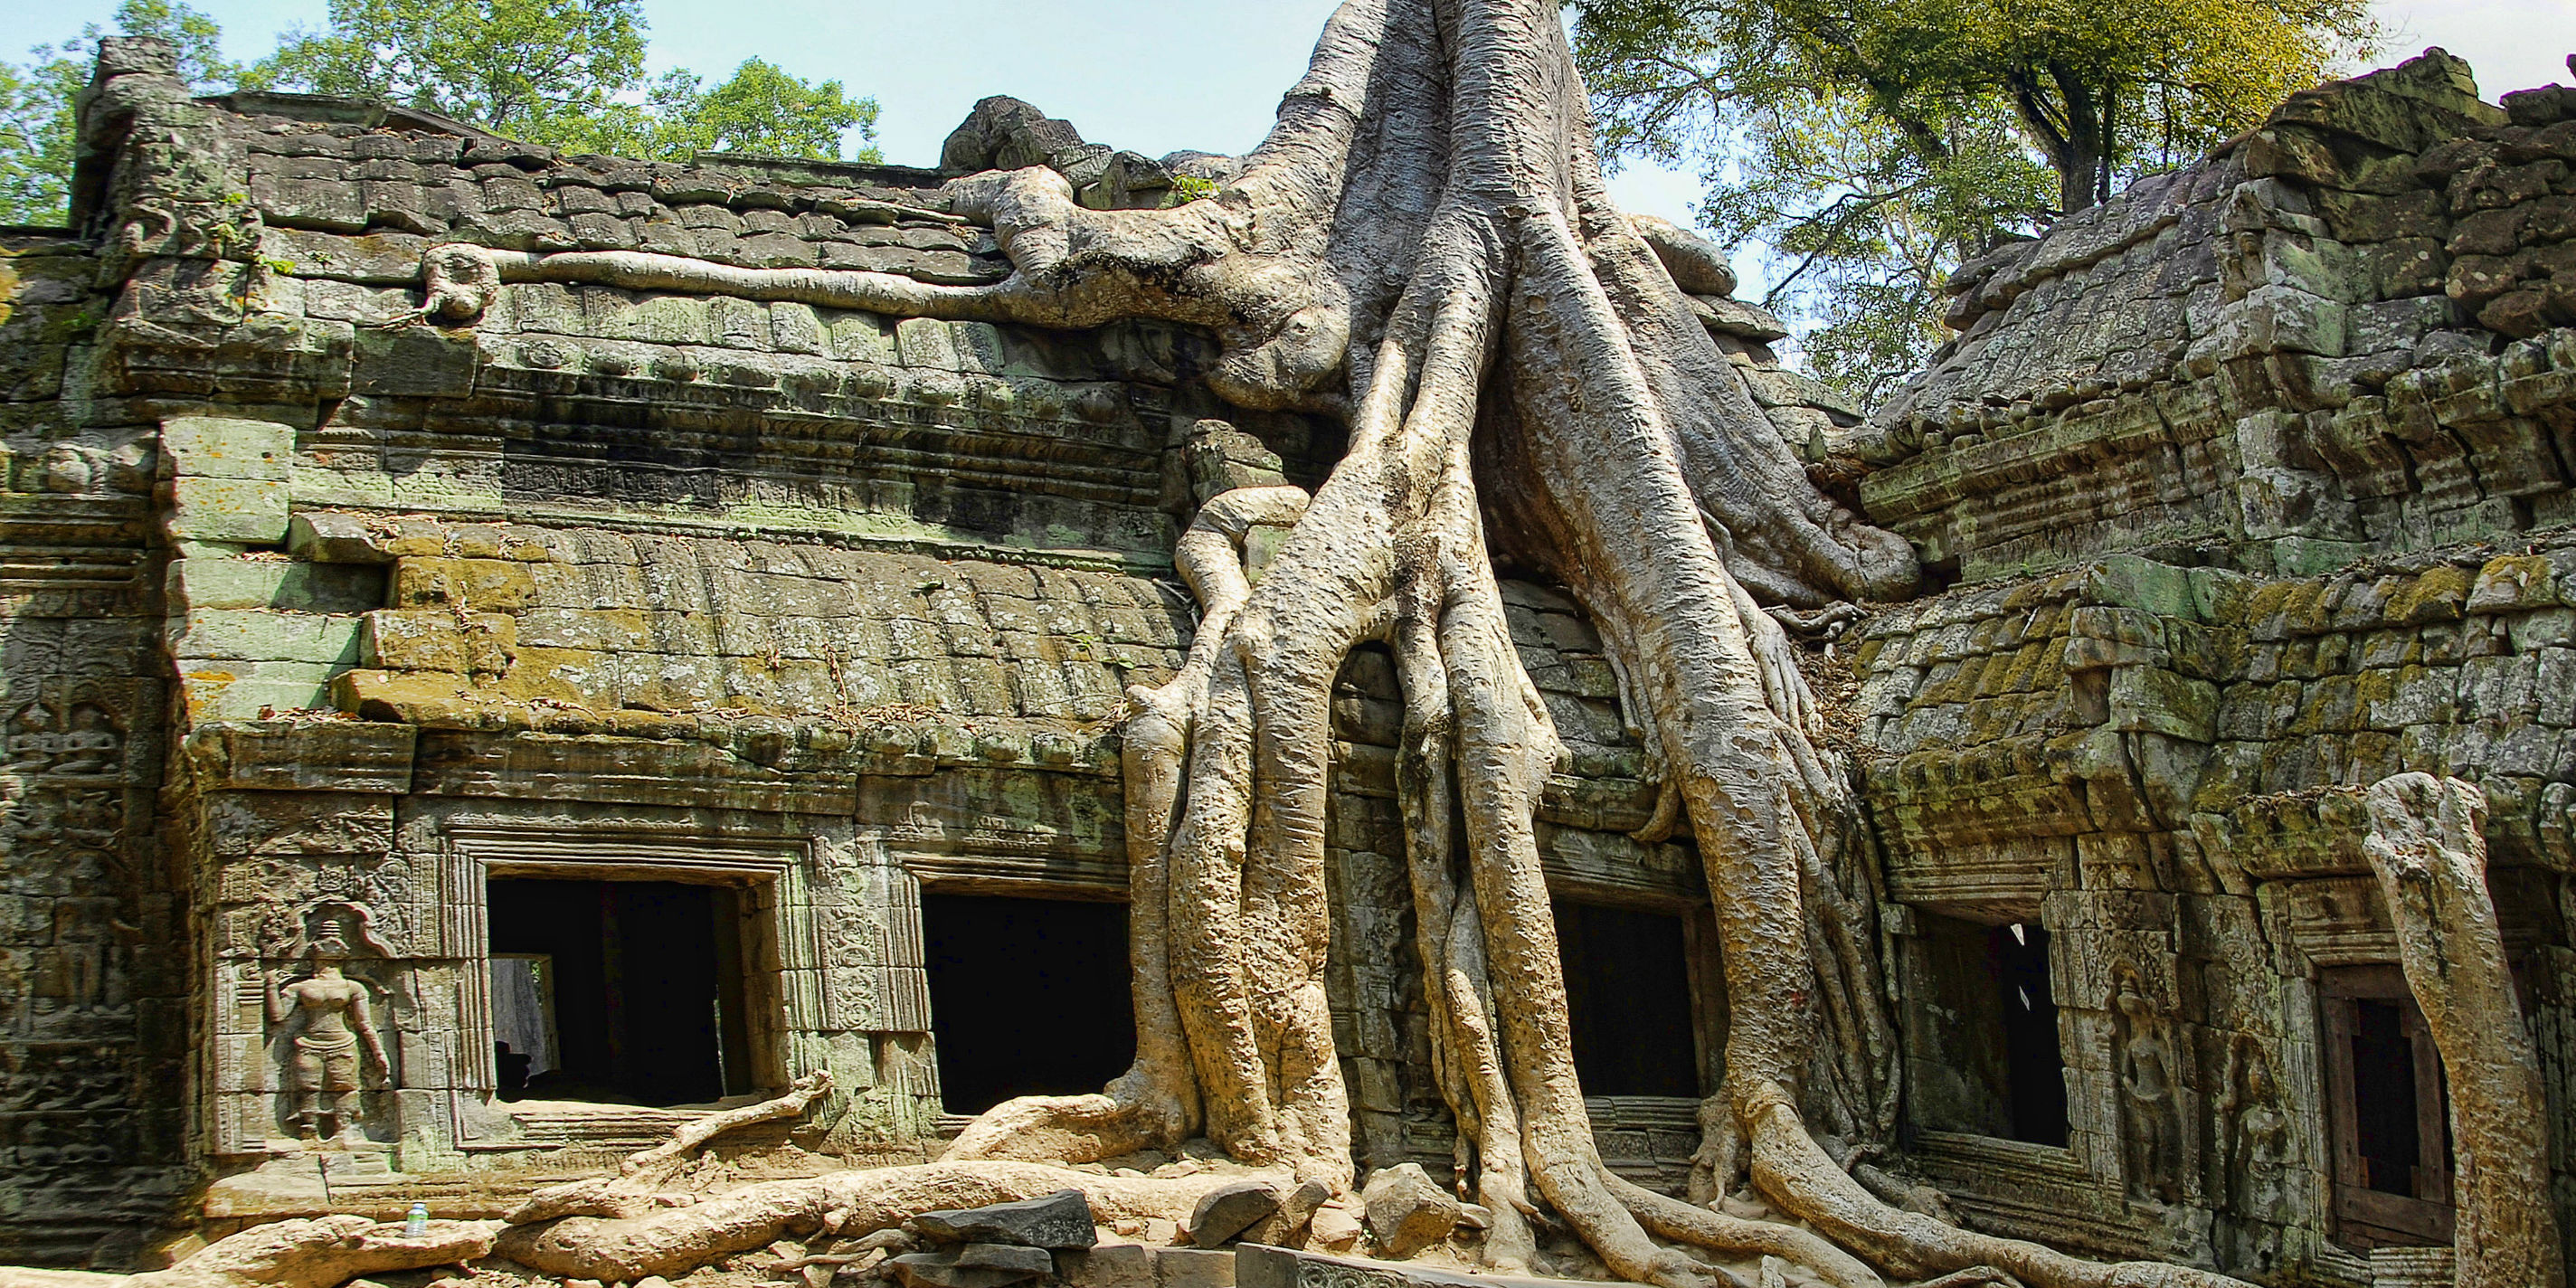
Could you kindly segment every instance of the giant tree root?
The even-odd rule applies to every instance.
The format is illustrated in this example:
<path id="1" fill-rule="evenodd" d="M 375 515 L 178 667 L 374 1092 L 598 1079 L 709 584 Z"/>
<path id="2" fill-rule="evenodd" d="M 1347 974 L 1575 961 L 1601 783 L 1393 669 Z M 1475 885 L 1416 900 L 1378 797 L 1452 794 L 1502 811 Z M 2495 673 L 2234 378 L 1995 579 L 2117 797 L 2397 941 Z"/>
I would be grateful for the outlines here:
<path id="1" fill-rule="evenodd" d="M 750 1125 L 797 1117 L 833 1086 L 829 1072 L 818 1071 L 797 1080 L 786 1093 L 764 1101 L 689 1120 L 675 1129 L 671 1140 L 631 1155 L 621 1162 L 618 1176 L 578 1179 L 537 1192 L 506 1214 L 510 1224 L 527 1224 L 575 1214 L 611 1217 L 636 1217 L 653 1208 L 660 1187 L 680 1171 L 700 1148 L 721 1134 Z"/>
<path id="2" fill-rule="evenodd" d="M 1310 497 L 1295 486 L 1234 488 L 1207 499 L 1175 547 L 1174 564 L 1201 603 L 1200 627 L 1176 676 L 1159 688 L 1131 687 L 1131 710 L 1121 737 L 1130 894 L 1129 932 L 1137 1053 L 1132 1067 L 1099 1095 L 1022 1097 L 996 1107 L 968 1126 L 942 1156 L 945 1161 L 984 1159 L 1091 1161 L 1151 1149 L 1171 1149 L 1198 1131 L 1204 1118 L 1184 1023 L 1170 979 L 1169 836 L 1176 819 L 1189 731 L 1224 648 L 1226 629 L 1251 593 L 1242 546 L 1254 526 L 1291 527 L 1304 513 Z"/>
<path id="3" fill-rule="evenodd" d="M 2151 1262 L 2105 1263 L 2074 1257 L 2031 1242 L 1981 1234 L 1884 1204 L 1838 1168 L 1808 1134 L 1791 1108 L 1774 1094 L 1767 1110 L 1756 1109 L 1753 1176 L 1764 1192 L 1815 1225 L 1825 1237 L 1902 1276 L 1935 1275 L 1983 1266 L 2004 1270 L 2025 1283 L 2060 1288 L 2251 1288 L 2234 1278 L 2191 1267 Z"/>
<path id="4" fill-rule="evenodd" d="M 365 1217 L 345 1214 L 262 1224 L 221 1239 L 165 1270 L 126 1275 L 0 1267 L 0 1288 L 333 1288 L 356 1276 L 463 1263 L 490 1254 L 505 1222 L 434 1220 L 424 1237 L 404 1237 L 402 1223 L 380 1223 Z"/>
<path id="5" fill-rule="evenodd" d="M 764 1246 L 783 1237 L 817 1234 L 858 1235 L 889 1228 L 921 1212 L 1033 1198 L 1069 1188 L 1082 1190 L 1099 1222 L 1137 1219 L 1186 1220 L 1200 1196 L 1217 1186 L 1244 1179 L 1286 1180 L 1286 1172 L 1204 1172 L 1182 1178 L 1118 1177 L 1035 1164 L 988 1160 L 838 1172 L 812 1178 L 763 1182 L 692 1204 L 625 1218 L 578 1216 L 510 1228 L 493 1248 L 498 1254 L 544 1274 L 628 1283 L 648 1275 L 678 1276 L 720 1257 Z"/>
<path id="6" fill-rule="evenodd" d="M 2453 1138 L 2458 1163 L 2456 1266 L 2458 1288 L 2559 1288 L 2565 1282 L 2560 1235 L 2551 1196 L 2546 1105 L 2539 1062 L 2520 1008 L 2485 875 L 2485 797 L 2476 784 L 2416 772 L 2382 779 L 2364 797 L 2373 827 L 2363 846 L 2387 899 L 2406 978 L 2430 1029 L 2447 1075 Z"/>

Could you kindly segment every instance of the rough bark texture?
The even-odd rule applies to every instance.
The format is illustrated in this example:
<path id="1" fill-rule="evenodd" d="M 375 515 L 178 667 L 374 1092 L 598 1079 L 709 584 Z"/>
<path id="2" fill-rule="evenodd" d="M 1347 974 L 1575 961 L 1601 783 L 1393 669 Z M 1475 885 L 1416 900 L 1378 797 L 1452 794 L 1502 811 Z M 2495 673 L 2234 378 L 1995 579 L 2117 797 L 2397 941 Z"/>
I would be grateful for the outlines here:
<path id="1" fill-rule="evenodd" d="M 2557 1288 L 2565 1282 L 2560 1237 L 2549 1193 L 2546 1103 L 2538 1058 L 2522 1014 L 2486 879 L 2486 796 L 2474 783 L 2417 772 L 2392 776 L 2369 788 L 2366 799 L 2372 830 L 2364 845 L 2394 922 L 2403 970 L 2440 1053 L 2447 1079 L 2453 1140 L 2458 1162 L 2456 1260 L 2459 1288 Z"/>
<path id="2" fill-rule="evenodd" d="M 684 1208 L 666 1208 L 636 1217 L 573 1215 L 548 1223 L 513 1226 L 501 1236 L 493 1251 L 533 1270 L 564 1277 L 628 1283 L 649 1275 L 678 1276 L 729 1253 L 758 1248 L 790 1235 L 861 1235 L 893 1227 L 922 1212 L 1033 1198 L 1071 1188 L 1082 1190 L 1099 1222 L 1185 1217 L 1207 1190 L 1241 1179 L 1278 1179 L 1278 1174 L 1210 1172 L 1177 1179 L 1114 1177 L 1037 1164 L 989 1160 L 839 1172 L 813 1178 L 754 1184 Z"/>
<path id="3" fill-rule="evenodd" d="M 338 1215 L 261 1224 L 212 1244 L 168 1269 L 127 1276 L 73 1271 L 53 1271 L 0 1267 L 0 1288 L 79 1288 L 83 1285 L 123 1285 L 127 1288 L 245 1288 L 266 1284 L 278 1288 L 333 1288 L 355 1276 L 461 1263 L 489 1254 L 506 1223 L 495 1221 L 435 1221 L 422 1237 L 406 1237 L 401 1223 L 379 1223 L 359 1215 Z"/>

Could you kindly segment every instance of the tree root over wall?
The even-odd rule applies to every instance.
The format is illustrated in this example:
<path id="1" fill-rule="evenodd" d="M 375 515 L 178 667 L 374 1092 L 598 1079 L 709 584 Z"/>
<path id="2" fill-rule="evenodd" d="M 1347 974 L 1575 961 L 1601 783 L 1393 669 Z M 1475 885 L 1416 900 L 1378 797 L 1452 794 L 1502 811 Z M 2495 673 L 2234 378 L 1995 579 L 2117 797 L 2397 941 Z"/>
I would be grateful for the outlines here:
<path id="1" fill-rule="evenodd" d="M 2486 877 L 2486 797 L 2474 783 L 2420 773 L 2394 775 L 2372 786 L 2363 797 L 2373 826 L 2364 847 L 2389 907 L 2405 975 L 2440 1053 L 2447 1080 L 2458 1181 L 2455 1247 L 2457 1288 L 2561 1288 L 2565 1281 L 2559 1230 L 2549 1196 L 2548 1117 L 2540 1065 L 2521 1011 Z"/>

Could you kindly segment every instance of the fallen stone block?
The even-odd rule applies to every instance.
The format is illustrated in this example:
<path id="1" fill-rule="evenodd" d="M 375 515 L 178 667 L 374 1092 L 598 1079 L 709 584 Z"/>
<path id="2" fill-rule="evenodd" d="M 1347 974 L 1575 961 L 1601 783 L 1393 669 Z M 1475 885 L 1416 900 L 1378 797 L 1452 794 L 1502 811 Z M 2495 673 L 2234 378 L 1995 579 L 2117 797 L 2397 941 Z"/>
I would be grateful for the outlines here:
<path id="1" fill-rule="evenodd" d="M 1138 1243 L 1101 1244 L 1090 1249 L 1061 1251 L 1054 1254 L 1058 1277 L 1073 1288 L 1157 1288 L 1153 1251 Z"/>
<path id="2" fill-rule="evenodd" d="M 1345 1249 L 1355 1244 L 1363 1232 L 1362 1219 L 1344 1204 L 1327 1204 L 1318 1209 L 1311 1218 L 1309 1224 L 1309 1241 L 1334 1250 Z"/>
<path id="3" fill-rule="evenodd" d="M 1281 1196 L 1273 1185 L 1265 1181 L 1247 1180 L 1221 1186 L 1203 1195 L 1195 1207 L 1188 1225 L 1192 1243 L 1201 1248 L 1213 1248 L 1239 1235 L 1249 1228 L 1278 1212 L 1281 1206 Z"/>
<path id="4" fill-rule="evenodd" d="M 1154 1257 L 1159 1288 L 1234 1288 L 1236 1271 L 1235 1251 L 1188 1248 L 1157 1248 Z"/>
<path id="5" fill-rule="evenodd" d="M 1006 1244 L 1045 1249 L 1079 1249 L 1092 1247 L 1098 1241 L 1090 1206 L 1079 1190 L 1068 1189 L 1036 1198 L 969 1209 L 934 1211 L 915 1216 L 909 1225 L 926 1239 L 940 1244 Z"/>
<path id="6" fill-rule="evenodd" d="M 1044 1249 L 993 1243 L 973 1243 L 937 1252 L 909 1253 L 891 1258 L 889 1264 L 907 1288 L 997 1288 L 1046 1277 L 1055 1271 L 1052 1258 Z"/>
<path id="7" fill-rule="evenodd" d="M 1382 1256 L 1398 1260 L 1406 1259 L 1443 1240 L 1460 1219 L 1460 1202 L 1429 1180 L 1418 1164 L 1408 1163 L 1374 1172 L 1362 1192 L 1367 1224 Z"/>
<path id="8" fill-rule="evenodd" d="M 1324 1203 L 1332 1197 L 1332 1190 L 1321 1182 L 1309 1180 L 1280 1200 L 1277 1210 L 1255 1222 L 1238 1236 L 1241 1242 L 1275 1245 L 1299 1246 L 1305 1241 L 1310 1223 Z"/>

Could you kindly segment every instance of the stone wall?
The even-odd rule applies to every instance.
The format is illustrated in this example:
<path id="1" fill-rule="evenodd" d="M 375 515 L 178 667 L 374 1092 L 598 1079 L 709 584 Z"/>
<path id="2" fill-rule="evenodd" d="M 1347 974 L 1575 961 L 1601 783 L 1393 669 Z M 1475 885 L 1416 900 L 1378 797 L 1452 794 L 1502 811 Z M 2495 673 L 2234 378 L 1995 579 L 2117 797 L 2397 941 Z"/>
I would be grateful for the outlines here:
<path id="1" fill-rule="evenodd" d="M 1858 487 L 1873 516 L 1910 536 L 1953 590 L 1874 615 L 1855 649 L 1868 803 L 1886 851 L 1887 913 L 1909 1052 L 1909 1159 L 1977 1225 L 2113 1254 L 2167 1256 L 2273 1282 L 2370 1284 L 2375 1273 L 2336 1181 L 2332 1034 L 2323 1018 L 2342 980 L 2396 961 L 2355 792 L 2390 774 L 2416 769 L 2478 781 L 2493 800 L 2491 880 L 2547 1067 L 2558 1140 L 2570 1139 L 2567 887 L 2576 764 L 2567 754 L 2576 570 L 2563 435 L 2576 402 L 2576 341 L 2552 296 L 2566 91 L 2507 95 L 2508 111 L 2477 102 L 2465 68 L 2437 51 L 2397 69 L 2303 93 L 2220 154 L 1968 265 L 1950 284 L 1958 339 L 1891 403 L 1813 452 L 1867 470 Z M 2044 926 L 2068 1106 L 2064 1148 L 2010 1139 L 1983 1095 L 1956 1001 L 1960 927 Z M 2561 1149 L 2554 1202 L 2576 1211 L 2576 1180 Z M 2142 1049 L 2156 1074 L 2171 1094 L 2140 1094 Z"/>
<path id="2" fill-rule="evenodd" d="M 2571 132 L 2561 91 L 2508 96 L 2513 114 L 2479 101 L 2465 64 L 2435 51 L 2402 67 L 2295 95 L 2264 127 L 2196 166 L 2139 182 L 2120 198 L 2059 222 L 2042 241 L 2007 244 L 1952 278 L 1950 321 L 1963 332 L 1930 369 L 1856 430 L 1816 449 L 1874 470 L 1860 486 L 1871 513 L 1913 538 L 1934 565 L 1971 580 L 2044 571 L 2120 550 L 2192 556 L 2255 572 L 2319 572 L 2365 554 L 2422 548 L 2576 519 L 2557 440 L 2576 354 L 2546 329 L 2567 322 L 2546 283 L 2561 254 Z"/>
<path id="3" fill-rule="evenodd" d="M 916 1160 L 936 1144 L 939 1092 L 923 982 L 921 888 L 1081 894 L 1124 889 L 1113 716 L 1124 685 L 1168 676 L 1193 622 L 1167 554 L 1192 467 L 1222 469 L 1232 446 L 1199 436 L 1205 337 L 1153 326 L 1054 335 L 705 298 L 512 286 L 472 331 L 419 324 L 420 255 L 434 236 L 529 248 L 650 245 L 739 264 L 831 263 L 961 282 L 998 274 L 989 238 L 938 209 L 937 176 L 889 168 L 669 167 L 561 157 L 416 115 L 310 98 L 187 99 L 149 44 L 111 42 L 90 116 L 75 236 L 11 240 L 7 361 L 18 559 L 6 570 L 10 739 L 8 1168 L 0 1257 L 119 1265 L 171 1214 L 224 1224 L 319 1209 L 326 1164 L 337 1207 L 489 1211 L 512 1190 L 667 1133 L 668 1110 L 515 1114 L 496 1098 L 481 883 L 488 874 L 676 878 L 738 887 L 766 1006 L 756 1037 L 758 1085 L 829 1068 L 842 1089 L 789 1156 Z M 295 1135 L 291 1040 L 262 995 L 326 935 L 348 940 L 389 1054 L 357 1099 L 352 1147 L 318 1159 Z M 1295 455 L 1331 433 L 1274 416 L 1248 421 Z M 120 798 L 56 790 L 104 776 L 134 785 Z M 173 1213 L 187 1183 L 212 1178 L 202 1202 Z"/>
<path id="4" fill-rule="evenodd" d="M 165 855 L 153 843 L 154 795 L 166 746 L 154 528 L 155 427 L 146 408 L 93 385 L 87 373 L 106 299 L 93 288 L 98 262 L 90 247 L 62 236 L 0 231 L 0 455 L 0 692 L 5 692 L 5 755 L 0 764 L 0 1102 L 0 1172 L 12 1177 L 0 1213 L 0 1260 L 130 1259 L 186 1186 L 183 1103 L 156 1091 L 182 1085 L 187 977 L 177 953 L 182 921 Z"/>
<path id="5" fill-rule="evenodd" d="M 2315 982 L 2321 968 L 2394 961 L 2394 942 L 2358 840 L 2366 828 L 2351 790 L 2410 769 L 2479 780 L 2494 799 L 2492 879 L 2511 943 L 2525 950 L 2546 1036 L 2563 1028 L 2564 929 L 2558 907 L 2572 845 L 2565 686 L 2541 679 L 2576 661 L 2561 589 L 2576 572 L 2576 544 L 2561 536 L 2525 555 L 2461 549 L 2304 579 L 2263 579 L 2124 556 L 2044 578 L 1961 591 L 1877 615 L 1856 651 L 1872 751 L 1868 796 L 1886 842 L 1893 934 L 1921 935 L 1926 914 L 1994 924 L 2025 920 L 2047 926 L 2068 1071 L 2071 1134 L 2065 1154 L 1928 1132 L 1925 1164 L 1998 1224 L 2115 1251 L 2195 1255 L 2238 1270 L 2267 1270 L 2328 1249 Z M 2140 1107 L 2120 1091 L 2117 1060 L 2128 1037 L 2112 1003 L 2125 980 L 2172 1026 L 2182 1150 L 2160 1175 L 2142 1175 Z M 2051 1164 L 2063 1190 L 2035 1193 L 2010 1167 Z M 2562 1042 L 2544 1048 L 2554 1070 L 2576 1059 Z M 2245 1127 L 2256 1097 L 2270 1128 Z M 1927 981 L 1905 981 L 1919 1007 Z"/>
<path id="6" fill-rule="evenodd" d="M 434 327 L 420 314 L 423 252 L 446 240 L 525 250 L 646 249 L 741 266 L 868 268 L 946 284 L 993 281 L 1007 270 L 988 234 L 949 214 L 932 172 L 728 157 L 688 167 L 561 155 L 417 113 L 328 99 L 251 94 L 190 101 L 151 42 L 109 41 L 92 98 L 72 233 L 7 242 L 11 482 L 24 555 L 6 575 L 13 837 L 8 847 L 11 1179 L 0 1185 L 0 1260 L 127 1265 L 163 1219 L 221 1231 L 325 1207 L 396 1214 L 416 1198 L 463 1216 L 662 1136 L 689 1111 L 501 1099 L 484 882 L 493 876 L 677 880 L 735 888 L 756 992 L 755 1085 L 828 1068 L 838 1088 L 806 1126 L 747 1137 L 779 1171 L 924 1158 L 945 1133 L 919 911 L 923 891 L 1115 900 L 1126 889 L 1116 723 L 1126 687 L 1169 677 L 1196 624 L 1169 548 L 1198 499 L 1243 482 L 1320 480 L 1340 449 L 1328 419 L 1223 409 L 1202 384 L 1211 337 L 1154 323 L 1058 333 L 709 296 L 510 284 L 471 327 Z M 1450 1159 L 1454 1136 L 1431 1079 L 1391 774 L 1398 705 L 1383 657 L 1361 654 L 1337 700 L 1332 994 L 1364 1163 Z M 1656 796 L 1597 639 L 1568 600 L 1515 584 L 1511 624 L 1573 755 L 1541 812 L 1550 879 L 1565 898 L 1684 914 L 1707 907 L 1689 840 L 1633 842 Z M 322 942 L 345 943 L 386 1047 L 329 1143 L 300 1138 L 294 1032 L 268 1000 Z M 1776 319 L 1713 295 L 1697 305 L 1771 415 L 1803 436 L 1857 424 L 1858 415 L 1775 362 Z M 1678 1187 L 1697 1138 L 1689 1101 L 1610 1097 L 1595 1103 L 1611 1163 L 1648 1183 Z M 106 809 L 56 775 L 115 776 L 125 797 Z M 1723 1016 L 1722 987 L 1703 961 L 1701 1015 Z M 1713 1063 L 1722 1019 L 1695 1035 Z"/>

